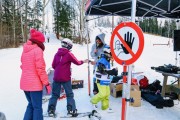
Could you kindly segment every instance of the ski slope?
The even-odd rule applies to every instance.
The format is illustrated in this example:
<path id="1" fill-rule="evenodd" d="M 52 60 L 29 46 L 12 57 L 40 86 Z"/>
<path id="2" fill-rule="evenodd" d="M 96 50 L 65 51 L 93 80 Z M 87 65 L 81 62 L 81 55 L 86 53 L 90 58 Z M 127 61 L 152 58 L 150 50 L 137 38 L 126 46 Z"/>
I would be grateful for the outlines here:
<path id="1" fill-rule="evenodd" d="M 27 102 L 25 96 L 23 92 L 19 86 L 21 73 L 20 64 L 20 60 L 22 49 L 22 45 L 18 48 L 14 48 L 4 49 L 0 50 L 0 76 L 1 74 L 0 83 L 0 112 L 5 113 L 7 120 L 22 120 L 26 108 Z M 156 66 L 154 67 L 166 64 L 175 64 L 175 58 L 176 54 L 173 49 L 172 39 L 156 36 L 152 35 L 144 34 L 145 40 L 145 46 L 142 54 L 138 60 L 134 64 L 135 68 L 134 69 L 135 72 L 144 72 L 144 75 L 149 79 L 150 83 L 157 79 L 161 81 L 163 80 L 163 76 L 159 73 L 157 73 L 149 67 Z M 174 101 L 175 104 L 174 107 L 168 108 L 158 109 L 153 106 L 147 102 L 141 99 L 141 107 L 128 107 L 127 116 L 127 120 L 180 120 L 180 106 L 179 101 Z M 80 66 L 72 65 L 72 78 L 80 80 L 84 80 L 84 88 L 74 90 L 75 99 L 78 112 L 86 112 L 91 111 L 90 96 L 88 96 L 88 74 L 87 63 Z M 100 110 L 101 105 L 99 102 L 98 106 L 103 120 L 121 120 L 121 98 L 115 98 L 110 95 L 110 103 L 112 110 L 113 108 L 114 113 L 108 113 L 105 111 Z M 45 44 L 45 49 L 44 56 L 46 64 L 46 69 L 50 68 L 54 55 L 57 51 L 57 50 L 61 45 L 60 41 L 55 38 L 55 34 L 51 33 L 50 38 L 50 42 Z M 106 43 L 109 43 L 111 36 L 111 28 L 99 28 L 91 27 L 90 32 L 90 36 L 91 42 L 89 46 L 90 49 L 95 40 L 95 36 L 103 31 L 106 34 L 105 39 Z M 82 59 L 82 60 L 87 58 L 87 53 L 86 49 L 87 45 L 80 45 L 74 44 L 72 51 L 79 60 Z M 66 107 L 66 99 L 63 99 L 57 102 L 56 112 L 63 116 L 67 114 Z M 122 71 L 122 66 L 115 63 L 115 66 L 118 67 L 119 73 L 120 75 Z M 162 43 L 166 44 L 170 40 L 170 46 L 162 45 L 157 45 L 153 46 L 153 44 Z M 47 111 L 48 102 L 43 105 L 43 109 L 44 113 Z M 169 77 L 168 82 L 169 84 L 176 79 Z M 83 118 L 77 118 L 78 120 L 89 120 L 85 117 Z M 93 66 L 90 66 L 91 74 L 91 80 L 92 78 L 92 74 Z M 67 120 L 65 119 L 55 118 L 58 120 Z M 180 59 L 177 64 L 180 65 Z M 51 119 L 45 118 L 45 120 L 49 120 Z M 75 120 L 76 118 L 73 118 Z"/>

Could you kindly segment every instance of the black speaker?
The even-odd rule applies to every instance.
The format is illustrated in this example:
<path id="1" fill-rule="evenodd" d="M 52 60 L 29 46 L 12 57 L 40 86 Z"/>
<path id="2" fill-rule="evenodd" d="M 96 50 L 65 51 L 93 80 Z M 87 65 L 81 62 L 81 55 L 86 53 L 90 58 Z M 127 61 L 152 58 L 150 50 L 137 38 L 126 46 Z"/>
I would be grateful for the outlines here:
<path id="1" fill-rule="evenodd" d="M 174 51 L 180 51 L 180 30 L 174 30 Z"/>

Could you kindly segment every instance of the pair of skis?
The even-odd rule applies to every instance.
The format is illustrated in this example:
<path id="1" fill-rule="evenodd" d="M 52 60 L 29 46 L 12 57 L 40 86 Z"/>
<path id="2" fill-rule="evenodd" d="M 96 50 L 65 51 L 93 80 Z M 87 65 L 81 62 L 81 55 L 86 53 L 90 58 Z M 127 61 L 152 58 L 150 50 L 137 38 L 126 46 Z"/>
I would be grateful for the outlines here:
<path id="1" fill-rule="evenodd" d="M 101 115 L 95 110 L 90 111 L 92 112 L 76 113 L 79 114 L 75 117 L 68 115 L 58 117 L 61 118 L 75 118 L 88 117 L 89 119 L 93 119 L 96 118 L 97 120 L 101 120 Z M 58 114 L 54 114 L 56 115 L 52 116 L 52 118 L 57 118 L 58 116 Z M 45 117 L 51 117 L 47 114 L 44 114 L 46 115 L 42 115 Z"/>

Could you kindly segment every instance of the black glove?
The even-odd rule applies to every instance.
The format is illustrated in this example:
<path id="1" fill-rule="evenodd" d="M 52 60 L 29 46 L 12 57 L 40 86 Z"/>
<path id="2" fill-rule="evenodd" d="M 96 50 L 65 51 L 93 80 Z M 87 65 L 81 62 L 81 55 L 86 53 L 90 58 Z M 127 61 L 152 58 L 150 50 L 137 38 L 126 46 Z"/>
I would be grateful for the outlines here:
<path id="1" fill-rule="evenodd" d="M 112 83 L 116 83 L 121 79 L 124 77 L 122 76 L 114 76 L 111 82 Z"/>
<path id="2" fill-rule="evenodd" d="M 111 69 L 113 70 L 106 70 L 106 73 L 109 75 L 117 76 L 118 74 L 118 70 L 115 68 Z"/>

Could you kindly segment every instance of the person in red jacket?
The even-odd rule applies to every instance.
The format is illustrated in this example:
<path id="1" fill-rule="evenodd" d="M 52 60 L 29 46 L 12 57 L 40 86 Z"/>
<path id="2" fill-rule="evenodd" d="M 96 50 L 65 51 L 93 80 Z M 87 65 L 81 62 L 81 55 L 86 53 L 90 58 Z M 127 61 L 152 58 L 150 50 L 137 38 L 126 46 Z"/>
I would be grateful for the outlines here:
<path id="1" fill-rule="evenodd" d="M 45 85 L 45 86 L 49 95 L 51 91 L 51 87 L 48 80 L 48 76 L 45 69 L 46 69 L 45 60 L 44 62 L 43 52 L 45 48 L 43 43 L 45 42 L 45 38 L 43 34 L 40 32 L 34 29 L 31 29 L 30 32 L 30 38 L 23 46 L 23 51 L 21 57 L 21 63 L 22 63 L 20 67 L 21 67 L 22 71 L 20 82 L 20 90 L 21 88 L 24 92 L 28 103 L 25 114 L 23 120 L 43 120 L 42 100 L 42 95 L 43 85 Z"/>
<path id="2" fill-rule="evenodd" d="M 74 94 L 72 90 L 71 79 L 71 63 L 73 63 L 77 65 L 83 65 L 81 64 L 86 63 L 88 62 L 87 58 L 86 60 L 77 60 L 77 59 L 70 51 L 71 47 L 72 49 L 73 44 L 71 40 L 67 38 L 64 38 L 61 43 L 62 47 L 61 49 L 60 47 L 54 57 L 52 64 L 52 68 L 56 71 L 54 71 L 54 75 L 52 87 L 52 95 L 49 101 L 48 110 L 48 115 L 51 117 L 56 117 L 55 112 L 57 101 L 57 100 L 60 96 L 61 85 L 65 89 L 67 100 L 67 107 L 68 115 L 75 117 L 77 116 L 77 111 L 74 98 Z"/>

